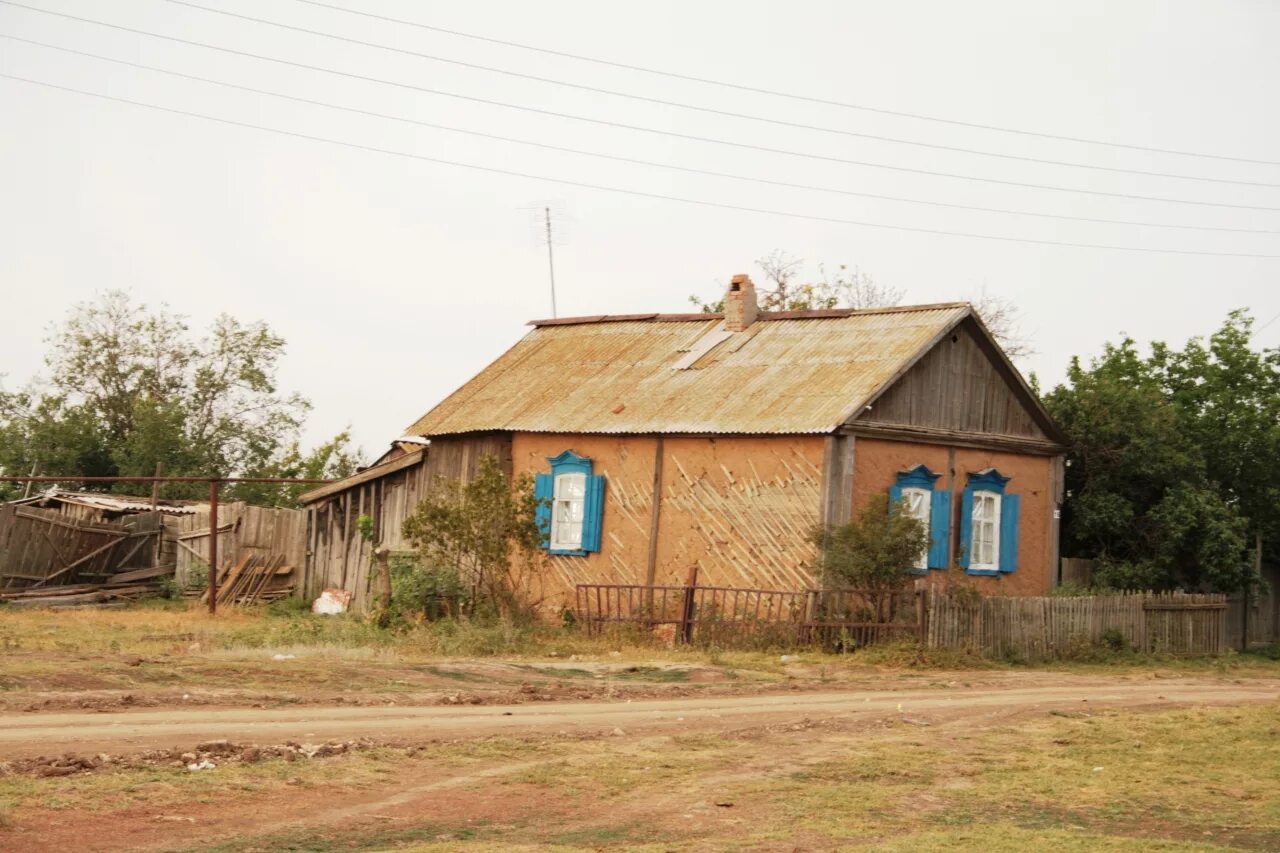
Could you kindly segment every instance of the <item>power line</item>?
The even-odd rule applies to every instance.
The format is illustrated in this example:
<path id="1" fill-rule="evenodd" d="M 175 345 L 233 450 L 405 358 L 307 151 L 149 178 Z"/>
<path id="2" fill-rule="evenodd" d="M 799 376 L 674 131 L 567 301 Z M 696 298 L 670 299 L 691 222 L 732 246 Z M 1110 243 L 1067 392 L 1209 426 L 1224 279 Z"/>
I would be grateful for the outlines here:
<path id="1" fill-rule="evenodd" d="M 697 112 L 776 125 L 790 128 L 918 147 L 1015 161 L 1116 173 L 1242 186 L 1280 188 L 1280 184 L 1151 171 L 1041 158 L 932 143 L 796 122 L 629 93 L 460 60 L 336 34 L 216 8 L 185 0 L 166 0 L 172 4 L 291 31 L 461 67 L 595 93 Z"/>
<path id="2" fill-rule="evenodd" d="M 885 115 L 1030 137 L 1172 155 L 1262 165 L 1280 165 L 1280 161 L 1265 160 L 1133 144 L 1058 134 L 945 118 L 918 113 L 881 108 L 747 85 L 609 60 L 480 35 L 404 19 L 381 15 L 315 0 L 296 0 L 306 4 L 387 22 L 405 25 L 463 38 L 664 77 L 776 97 Z"/>
<path id="3" fill-rule="evenodd" d="M 970 211 L 1092 223 L 1213 232 L 1274 235 L 1280 234 L 1280 230 L 1252 229 L 1178 224 L 1088 217 L 1001 208 L 995 208 L 918 199 L 778 180 L 698 168 L 622 156 L 517 138 L 332 103 L 244 85 L 48 43 L 0 32 L 1 38 L 75 55 L 241 91 L 361 115 L 519 145 L 624 163 L 700 175 L 816 192 Z"/>
<path id="4" fill-rule="evenodd" d="M 451 160 L 297 132 L 148 103 L 0 72 L 0 77 L 43 87 L 177 115 L 341 147 L 500 175 L 599 191 L 710 208 L 784 217 L 808 221 L 857 226 L 936 236 L 946 236 L 1033 245 L 1171 255 L 1280 260 L 1280 255 L 1233 252 L 1215 252 L 1056 241 L 906 226 L 824 216 L 675 196 L 559 178 Z"/>
<path id="5" fill-rule="evenodd" d="M 357 80 L 531 113 L 662 136 L 820 161 L 991 184 L 1121 199 L 1233 209 L 1279 212 L 1280 207 L 1228 203 L 1109 192 L 981 177 L 856 160 L 776 148 L 732 140 L 701 136 L 548 110 L 457 93 L 333 69 L 143 30 L 26 5 L 9 0 L 0 0 L 0 4 L 8 5 L 62 18 L 230 54 Z"/>

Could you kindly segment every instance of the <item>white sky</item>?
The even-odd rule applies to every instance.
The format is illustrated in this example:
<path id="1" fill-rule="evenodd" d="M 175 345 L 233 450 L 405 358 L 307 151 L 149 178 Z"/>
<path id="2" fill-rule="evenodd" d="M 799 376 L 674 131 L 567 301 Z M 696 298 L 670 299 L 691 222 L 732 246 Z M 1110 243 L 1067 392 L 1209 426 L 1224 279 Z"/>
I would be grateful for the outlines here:
<path id="1" fill-rule="evenodd" d="M 1073 354 L 1091 355 L 1122 333 L 1177 342 L 1214 330 L 1231 308 L 1251 307 L 1261 323 L 1280 311 L 1279 260 L 1146 254 L 944 237 L 708 208 L 479 172 L 222 125 L 0 79 L 0 280 L 4 288 L 0 381 L 12 390 L 40 369 L 45 329 L 100 288 L 127 288 L 144 303 L 164 302 L 200 328 L 219 312 L 266 321 L 290 342 L 280 381 L 316 404 L 307 439 L 318 442 L 349 424 L 371 457 L 409 423 L 524 334 L 524 321 L 550 315 L 545 258 L 528 210 L 550 200 L 564 217 L 556 258 L 560 315 L 687 310 L 690 292 L 713 297 L 728 278 L 774 248 L 829 265 L 853 264 L 920 303 L 970 298 L 983 286 L 1018 303 L 1038 354 L 1023 364 L 1051 385 Z M 403 0 L 331 0 L 340 5 L 507 40 L 816 97 L 1000 126 L 1262 160 L 1280 160 L 1280 4 L 1265 2 L 893 2 L 444 3 Z M 240 92 L 0 39 L 0 72 L 343 141 L 582 182 L 826 217 L 1054 241 L 1280 256 L 1280 235 L 1219 233 L 1068 222 L 964 211 L 758 185 L 551 152 Z M 888 171 L 668 138 L 489 106 L 249 59 L 0 5 L 0 33 L 368 110 L 563 146 L 778 180 L 953 203 L 1081 216 L 1280 231 L 1280 212 L 1103 198 Z M 23 0 L 30 5 L 354 73 L 544 109 L 845 159 L 1100 191 L 1280 208 L 1280 190 L 1014 162 L 714 116 L 487 73 L 234 19 L 157 0 Z M 218 8 L 402 48 L 600 87 L 796 122 L 1031 157 L 1280 185 L 1280 168 L 1044 140 L 751 94 L 493 45 L 283 0 L 195 0 Z M 1278 321 L 1261 333 L 1261 344 L 1280 345 Z"/>

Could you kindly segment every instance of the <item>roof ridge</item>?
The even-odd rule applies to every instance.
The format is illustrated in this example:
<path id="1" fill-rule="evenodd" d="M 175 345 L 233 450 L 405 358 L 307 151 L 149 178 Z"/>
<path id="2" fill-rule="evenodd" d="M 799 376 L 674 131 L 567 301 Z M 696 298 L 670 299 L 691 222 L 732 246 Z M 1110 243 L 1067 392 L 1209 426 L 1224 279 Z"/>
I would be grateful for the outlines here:
<path id="1" fill-rule="evenodd" d="M 763 321 L 797 319 L 829 319 L 868 315 L 898 313 L 971 307 L 971 303 L 964 301 L 954 302 L 928 303 L 855 309 L 851 308 L 811 309 L 788 311 L 761 311 L 756 319 Z M 724 314 L 720 312 L 699 312 L 695 313 L 643 313 L 608 315 L 585 315 L 569 317 L 529 320 L 526 325 L 538 327 L 594 324 L 616 322 L 687 322 L 723 319 Z"/>

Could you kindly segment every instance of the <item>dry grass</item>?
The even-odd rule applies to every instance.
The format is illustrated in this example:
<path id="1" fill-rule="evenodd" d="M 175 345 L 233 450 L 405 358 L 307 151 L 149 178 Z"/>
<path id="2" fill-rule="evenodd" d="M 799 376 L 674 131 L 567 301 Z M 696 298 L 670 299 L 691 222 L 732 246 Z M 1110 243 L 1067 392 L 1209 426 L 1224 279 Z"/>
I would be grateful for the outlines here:
<path id="1" fill-rule="evenodd" d="M 411 757 L 400 751 L 379 751 L 302 764 L 267 763 L 204 775 L 169 771 L 67 780 L 19 794 L 3 788 L 17 821 L 27 806 L 54 796 L 57 806 L 115 809 L 142 802 L 156 809 L 210 801 L 224 810 L 282 787 L 290 775 L 326 803 L 343 802 L 343 791 L 411 785 L 425 773 L 479 773 L 458 795 L 461 803 L 546 802 L 547 809 L 499 820 L 463 811 L 433 812 L 428 798 L 415 816 L 398 821 L 288 830 L 225 840 L 216 850 L 414 850 L 667 850 L 826 849 L 1000 851 L 1275 850 L 1280 845 L 1280 710 L 1271 706 L 1148 713 L 1114 711 L 1086 718 L 1051 715 L 985 727 L 964 723 L 923 728 L 897 722 L 868 730 L 817 729 L 600 741 L 500 739 L 433 746 Z M 483 768 L 497 768 L 502 775 L 484 777 Z"/>
<path id="2" fill-rule="evenodd" d="M 651 815 L 656 827 L 681 827 L 684 838 L 665 838 L 661 849 L 745 849 L 793 840 L 802 848 L 861 847 L 879 850 L 1131 850 L 1278 849 L 1280 838 L 1280 709 L 1265 707 L 1154 713 L 1112 712 L 1088 718 L 1052 717 L 985 730 L 922 729 L 900 723 L 878 732 L 661 739 L 617 748 L 592 743 L 558 751 L 558 757 L 511 780 L 558 792 L 589 792 L 604 819 L 586 819 L 576 830 L 624 831 L 638 814 Z M 567 827 L 548 827 L 535 837 L 553 842 Z M 534 839 L 508 834 L 500 838 L 507 843 Z M 493 839 L 480 837 L 474 849 L 483 850 Z"/>
<path id="3" fill-rule="evenodd" d="M 950 651 L 922 649 L 912 644 L 892 644 L 841 656 L 808 650 L 768 651 L 731 651 L 620 644 L 619 638 L 591 638 L 557 627 L 519 628 L 451 623 L 382 630 L 355 616 L 318 617 L 284 609 L 251 612 L 227 610 L 212 618 L 200 607 L 175 602 L 120 610 L 34 611 L 0 607 L 0 709 L 114 707 L 121 701 L 136 705 L 202 703 L 375 701 L 403 698 L 429 702 L 441 692 L 484 692 L 496 701 L 528 680 L 572 694 L 619 691 L 635 695 L 665 687 L 694 691 L 744 692 L 788 684 L 873 687 L 926 687 L 938 682 L 981 680 L 1031 670 Z M 1280 676 L 1280 661 L 1257 655 L 1229 655 L 1212 659 L 1166 659 L 1117 657 L 1113 660 L 1040 667 L 1049 672 L 1157 677 L 1184 674 L 1239 678 Z"/>
<path id="4" fill-rule="evenodd" d="M 613 848 L 652 850 L 855 848 L 886 851 L 1161 850 L 1280 850 L 1280 707 L 1250 706 L 1155 712 L 1053 712 L 993 722 L 977 714 L 924 727 L 891 718 L 801 729 L 722 731 L 641 738 L 490 738 L 401 749 L 374 749 L 321 760 L 231 764 L 196 774 L 178 766 L 118 769 L 58 779 L 0 776 L 0 832 L 24 825 L 33 814 L 58 813 L 58 820 L 111 820 L 130 815 L 229 813 L 271 802 L 339 804 L 363 792 L 377 797 L 442 777 L 472 778 L 457 795 L 461 810 L 441 816 L 425 805 L 392 822 L 252 831 L 223 838 L 217 850 L 572 850 Z M 544 812 L 499 820 L 465 811 L 472 802 L 557 803 Z"/>

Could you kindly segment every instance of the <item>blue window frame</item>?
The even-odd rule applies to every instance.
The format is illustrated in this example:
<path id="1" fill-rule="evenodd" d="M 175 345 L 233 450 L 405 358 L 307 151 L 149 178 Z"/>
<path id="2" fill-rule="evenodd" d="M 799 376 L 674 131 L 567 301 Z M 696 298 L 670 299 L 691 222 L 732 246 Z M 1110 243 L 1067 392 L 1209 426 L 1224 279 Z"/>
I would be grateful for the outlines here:
<path id="1" fill-rule="evenodd" d="M 1007 493 L 1006 486 L 1011 478 L 1001 474 L 993 467 L 970 475 L 963 495 L 961 513 L 961 563 L 967 574 L 993 576 L 1016 572 L 1018 561 L 1020 495 Z"/>
<path id="2" fill-rule="evenodd" d="M 568 450 L 547 459 L 551 473 L 538 473 L 535 479 L 535 496 L 539 501 L 537 520 L 543 535 L 542 546 L 553 555 L 581 556 L 600 551 L 604 502 L 604 476 L 594 474 L 592 460 Z"/>
<path id="3" fill-rule="evenodd" d="M 930 544 L 917 562 L 908 568 L 911 573 L 926 574 L 928 569 L 946 569 L 949 563 L 950 547 L 951 496 L 949 492 L 935 490 L 935 483 L 941 475 L 933 472 L 922 463 L 897 474 L 895 482 L 890 488 L 890 499 L 894 507 L 901 506 L 904 501 L 908 511 L 925 524 L 930 536 Z"/>

